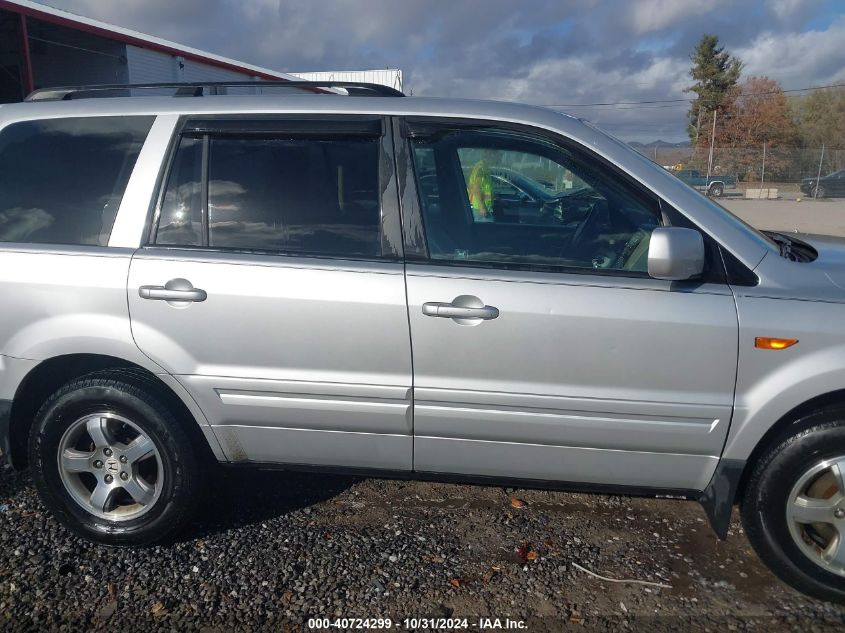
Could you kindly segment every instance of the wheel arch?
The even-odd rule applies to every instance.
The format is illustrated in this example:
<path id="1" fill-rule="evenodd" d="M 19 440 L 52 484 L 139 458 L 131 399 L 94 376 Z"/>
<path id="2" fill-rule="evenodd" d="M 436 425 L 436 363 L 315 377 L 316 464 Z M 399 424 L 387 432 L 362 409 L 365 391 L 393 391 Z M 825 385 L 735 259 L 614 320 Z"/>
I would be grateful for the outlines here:
<path id="1" fill-rule="evenodd" d="M 755 445 L 747 459 L 738 482 L 734 499 L 735 503 L 741 501 L 748 479 L 756 463 L 767 448 L 783 439 L 797 422 L 811 413 L 827 408 L 838 406 L 845 407 L 845 389 L 840 389 L 816 396 L 794 407 L 775 422 L 762 436 Z"/>
<path id="2" fill-rule="evenodd" d="M 827 408 L 837 406 L 845 407 L 845 389 L 839 389 L 813 397 L 795 406 L 782 416 L 759 438 L 746 459 L 737 459 L 722 457 L 710 482 L 699 498 L 712 527 L 720 539 L 726 538 L 734 505 L 741 503 L 748 481 L 758 460 L 769 447 L 777 443 L 790 432 L 794 424 L 811 413 Z"/>
<path id="3" fill-rule="evenodd" d="M 180 420 L 185 420 L 185 425 L 193 444 L 198 447 L 201 459 L 223 460 L 222 452 L 202 413 L 186 391 L 174 380 L 154 373 L 148 369 L 125 359 L 101 354 L 75 353 L 53 357 L 42 361 L 27 373 L 18 386 L 12 401 L 9 423 L 9 461 L 16 470 L 28 467 L 28 438 L 35 414 L 46 399 L 62 385 L 76 378 L 95 371 L 110 369 L 123 369 L 150 382 L 164 398 Z"/>

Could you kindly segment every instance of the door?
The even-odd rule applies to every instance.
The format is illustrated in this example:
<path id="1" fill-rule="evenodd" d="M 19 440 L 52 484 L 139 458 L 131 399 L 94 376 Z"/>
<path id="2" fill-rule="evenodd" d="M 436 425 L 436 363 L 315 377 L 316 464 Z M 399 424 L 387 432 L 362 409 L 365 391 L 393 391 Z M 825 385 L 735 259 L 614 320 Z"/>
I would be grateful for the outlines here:
<path id="1" fill-rule="evenodd" d="M 175 151 L 150 240 L 132 259 L 128 288 L 133 334 L 140 349 L 188 388 L 205 414 L 230 460 L 398 469 L 411 468 L 411 360 L 395 182 L 381 119 L 247 118 L 186 121 Z"/>
<path id="2" fill-rule="evenodd" d="M 649 278 L 646 271 L 649 238 L 654 227 L 682 220 L 678 214 L 661 207 L 659 200 L 584 149 L 562 139 L 481 121 L 468 126 L 408 121 L 406 148 L 420 186 L 419 206 L 428 252 L 407 264 L 407 284 L 414 364 L 414 464 L 415 470 L 614 485 L 701 490 L 707 485 L 722 449 L 732 410 L 737 348 L 737 318 L 733 298 L 711 251 L 708 276 L 695 282 L 673 283 Z M 519 209 L 512 198 L 501 202 L 490 181 L 497 173 L 528 181 L 543 194 L 540 207 L 529 200 Z M 404 214 L 417 213 L 413 196 L 404 191 Z"/>

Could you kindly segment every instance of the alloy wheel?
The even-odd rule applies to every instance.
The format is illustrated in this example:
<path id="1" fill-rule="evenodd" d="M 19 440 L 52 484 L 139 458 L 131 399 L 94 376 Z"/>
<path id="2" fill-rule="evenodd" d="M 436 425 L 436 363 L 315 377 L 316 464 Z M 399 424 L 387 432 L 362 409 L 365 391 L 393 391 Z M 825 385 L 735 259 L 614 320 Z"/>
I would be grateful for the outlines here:
<path id="1" fill-rule="evenodd" d="M 789 494 L 786 511 L 789 530 L 795 544 L 812 562 L 826 570 L 840 576 L 845 576 L 845 455 L 819 461 L 800 476 Z"/>
<path id="2" fill-rule="evenodd" d="M 64 433 L 59 443 L 58 465 L 61 482 L 75 502 L 92 515 L 114 521 L 124 521 L 140 517 L 152 508 L 160 495 L 164 484 L 164 472 L 160 453 L 154 442 L 137 424 L 122 416 L 109 412 L 95 412 L 75 420 Z"/>

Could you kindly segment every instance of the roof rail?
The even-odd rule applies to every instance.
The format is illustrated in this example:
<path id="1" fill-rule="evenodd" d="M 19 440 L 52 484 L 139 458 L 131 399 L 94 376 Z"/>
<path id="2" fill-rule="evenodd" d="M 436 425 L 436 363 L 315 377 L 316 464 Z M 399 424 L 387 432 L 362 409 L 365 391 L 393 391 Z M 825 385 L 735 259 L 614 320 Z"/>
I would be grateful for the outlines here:
<path id="1" fill-rule="evenodd" d="M 26 102 L 68 100 L 100 96 L 93 93 L 133 90 L 150 90 L 173 89 L 173 97 L 199 97 L 207 94 L 225 94 L 217 92 L 219 88 L 242 87 L 304 88 L 322 92 L 326 88 L 344 88 L 349 96 L 377 96 L 404 97 L 404 93 L 388 86 L 377 84 L 340 81 L 290 81 L 280 80 L 274 81 L 197 82 L 128 84 L 113 84 L 44 88 L 33 91 L 25 98 Z"/>

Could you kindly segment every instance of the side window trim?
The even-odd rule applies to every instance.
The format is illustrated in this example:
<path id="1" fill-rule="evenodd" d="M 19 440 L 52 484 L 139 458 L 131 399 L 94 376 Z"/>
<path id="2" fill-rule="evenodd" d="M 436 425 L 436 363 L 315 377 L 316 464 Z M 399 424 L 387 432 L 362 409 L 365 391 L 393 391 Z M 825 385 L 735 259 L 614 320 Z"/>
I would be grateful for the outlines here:
<path id="1" fill-rule="evenodd" d="M 210 244 L 209 221 L 209 165 L 210 143 L 210 135 L 206 132 L 202 137 L 201 160 L 200 171 L 201 175 L 200 186 L 201 240 L 201 247 L 207 249 Z"/>
<path id="2" fill-rule="evenodd" d="M 154 246 L 157 237 L 159 220 L 169 178 L 171 174 L 180 142 L 183 136 L 184 128 L 187 117 L 181 115 L 175 126 L 156 180 L 155 192 L 148 215 L 141 247 Z"/>
<path id="3" fill-rule="evenodd" d="M 405 260 L 409 262 L 429 262 L 429 256 L 428 247 L 422 220 L 422 211 L 418 194 L 416 176 L 406 121 L 400 117 L 391 117 L 391 126 L 393 137 L 394 161 L 398 184 L 399 208 L 401 220 L 404 254 Z"/>
<path id="4" fill-rule="evenodd" d="M 401 158 L 408 161 L 409 177 L 400 180 L 400 194 L 405 232 L 406 260 L 435 266 L 483 268 L 497 270 L 520 270 L 553 274 L 599 275 L 623 278 L 650 278 L 647 273 L 564 266 L 517 264 L 493 262 L 446 260 L 434 259 L 430 257 L 416 177 L 411 142 L 415 136 L 425 136 L 449 130 L 483 130 L 492 128 L 525 133 L 543 138 L 553 143 L 559 143 L 599 164 L 636 191 L 638 195 L 648 198 L 658 214 L 662 223 L 675 215 L 682 216 L 669 207 L 668 215 L 665 201 L 643 184 L 579 143 L 560 134 L 526 125 L 494 120 L 478 120 L 441 117 L 396 117 L 393 123 L 396 139 L 400 146 L 396 148 L 397 161 Z M 715 246 L 715 257 L 708 257 L 708 268 L 702 278 L 684 283 L 696 285 L 702 283 L 727 284 L 727 275 L 721 254 L 715 241 L 706 231 L 695 225 L 705 239 L 705 244 Z"/>
<path id="5" fill-rule="evenodd" d="M 389 117 L 378 115 L 336 115 L 281 114 L 277 115 L 224 115 L 199 118 L 191 115 L 182 116 L 175 128 L 167 154 L 158 176 L 156 193 L 149 212 L 143 247 L 212 252 L 236 252 L 325 259 L 339 259 L 369 261 L 402 261 L 404 256 L 399 195 L 399 188 L 394 149 L 393 130 Z M 284 134 L 299 138 L 335 136 L 339 138 L 361 136 L 379 137 L 378 159 L 379 235 L 381 254 L 376 256 L 341 255 L 306 253 L 293 251 L 214 247 L 209 246 L 209 167 L 210 141 L 214 137 Z M 181 140 L 187 136 L 202 138 L 201 191 L 202 245 L 172 245 L 156 243 L 163 205 Z"/>

